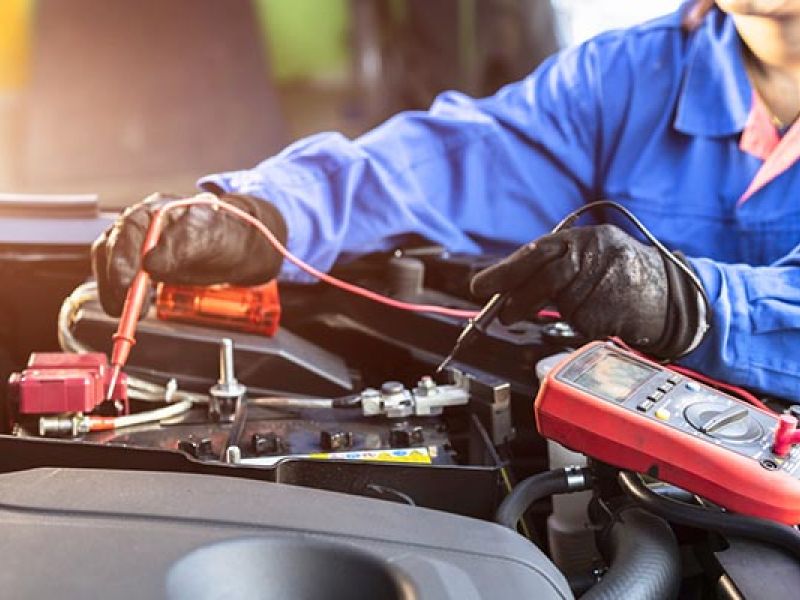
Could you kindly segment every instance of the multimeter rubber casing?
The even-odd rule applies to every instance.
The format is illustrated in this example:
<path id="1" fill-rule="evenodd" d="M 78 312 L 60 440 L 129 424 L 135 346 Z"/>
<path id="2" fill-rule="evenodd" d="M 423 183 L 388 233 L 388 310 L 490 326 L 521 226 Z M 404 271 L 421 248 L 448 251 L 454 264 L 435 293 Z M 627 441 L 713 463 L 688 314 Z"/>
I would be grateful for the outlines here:
<path id="1" fill-rule="evenodd" d="M 772 447 L 779 417 L 606 342 L 593 342 L 579 349 L 557 364 L 543 380 L 535 402 L 536 423 L 541 435 L 569 448 L 620 468 L 646 473 L 704 497 L 732 511 L 791 524 L 800 522 L 800 448 L 794 446 L 785 458 L 774 455 Z"/>

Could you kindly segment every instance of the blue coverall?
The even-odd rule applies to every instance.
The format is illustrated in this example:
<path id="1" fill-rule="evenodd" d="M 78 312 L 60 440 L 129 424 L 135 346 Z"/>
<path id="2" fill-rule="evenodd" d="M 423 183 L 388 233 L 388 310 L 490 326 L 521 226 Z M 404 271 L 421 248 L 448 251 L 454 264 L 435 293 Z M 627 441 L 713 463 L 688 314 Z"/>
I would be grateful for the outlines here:
<path id="1" fill-rule="evenodd" d="M 744 68 L 741 43 L 731 18 L 714 8 L 697 31 L 683 32 L 678 13 L 626 30 L 606 33 L 552 57 L 531 75 L 485 99 L 473 99 L 452 91 L 441 95 L 428 112 L 405 112 L 353 141 L 331 132 L 305 138 L 250 170 L 211 175 L 200 182 L 212 182 L 225 190 L 256 195 L 275 203 L 288 223 L 288 249 L 320 269 L 328 269 L 338 257 L 394 248 L 409 234 L 417 234 L 457 252 L 507 252 L 549 231 L 565 214 L 593 199 L 613 199 L 627 206 L 670 248 L 682 251 L 699 275 L 713 305 L 712 327 L 703 343 L 681 362 L 729 382 L 800 401 L 800 166 L 796 163 L 742 204 L 736 203 L 764 161 L 740 148 L 740 136 L 751 112 L 753 92 Z M 295 281 L 305 277 L 287 263 L 281 277 Z M 633 233 L 629 225 L 609 213 L 606 218 Z"/>

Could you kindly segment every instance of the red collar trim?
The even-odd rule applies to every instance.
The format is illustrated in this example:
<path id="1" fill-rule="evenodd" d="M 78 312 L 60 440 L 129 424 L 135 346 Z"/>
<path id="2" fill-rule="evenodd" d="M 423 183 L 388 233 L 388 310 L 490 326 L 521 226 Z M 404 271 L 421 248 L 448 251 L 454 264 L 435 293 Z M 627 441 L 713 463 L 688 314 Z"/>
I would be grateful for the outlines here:
<path id="1" fill-rule="evenodd" d="M 738 200 L 737 207 L 743 204 L 756 193 L 796 163 L 800 157 L 800 121 L 796 121 L 781 138 L 773 124 L 768 109 L 754 90 L 752 107 L 740 140 L 740 149 L 765 161 L 758 171 L 745 192 Z"/>
<path id="2" fill-rule="evenodd" d="M 766 161 L 778 145 L 780 141 L 780 137 L 773 123 L 769 112 L 759 95 L 753 90 L 752 107 L 740 139 L 740 150 Z"/>

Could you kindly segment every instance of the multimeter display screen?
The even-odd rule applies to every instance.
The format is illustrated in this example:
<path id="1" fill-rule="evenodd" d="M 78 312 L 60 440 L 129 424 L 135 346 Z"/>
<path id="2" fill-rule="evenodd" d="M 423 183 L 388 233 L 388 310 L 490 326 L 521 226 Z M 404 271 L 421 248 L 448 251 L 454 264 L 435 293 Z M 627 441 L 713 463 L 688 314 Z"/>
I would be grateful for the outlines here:
<path id="1" fill-rule="evenodd" d="M 587 390 L 612 401 L 620 402 L 624 400 L 638 387 L 658 371 L 656 369 L 619 356 L 611 355 L 606 355 L 596 362 L 576 379 L 575 383 Z"/>

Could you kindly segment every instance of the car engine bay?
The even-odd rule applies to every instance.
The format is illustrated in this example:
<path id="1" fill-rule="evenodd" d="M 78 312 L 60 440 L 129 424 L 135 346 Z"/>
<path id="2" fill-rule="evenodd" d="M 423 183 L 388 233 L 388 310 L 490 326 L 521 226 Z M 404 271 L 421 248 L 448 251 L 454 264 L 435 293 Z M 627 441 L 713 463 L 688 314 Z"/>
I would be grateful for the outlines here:
<path id="1" fill-rule="evenodd" d="M 568 368 L 595 353 L 565 322 L 547 318 L 506 327 L 495 323 L 440 374 L 434 372 L 463 327 L 463 319 L 400 311 L 321 285 L 284 284 L 257 298 L 271 322 L 266 335 L 184 314 L 165 319 L 157 316 L 170 296 L 161 290 L 137 328 L 137 344 L 109 402 L 107 357 L 117 322 L 100 309 L 94 282 L 81 283 L 63 302 L 57 319 L 60 352 L 36 352 L 9 380 L 0 457 L 2 512 L 14 534 L 4 536 L 7 552 L 21 566 L 37 561 L 43 577 L 14 578 L 8 590 L 12 596 L 87 595 L 100 586 L 114 597 L 265 597 L 464 598 L 468 597 L 749 598 L 785 596 L 798 586 L 796 531 L 779 505 L 783 487 L 792 504 L 791 484 L 769 476 L 792 474 L 797 457 L 790 437 L 784 459 L 767 443 L 751 480 L 747 462 L 718 478 L 731 461 L 726 456 L 705 475 L 697 473 L 680 437 L 670 440 L 636 469 L 637 431 L 649 432 L 645 421 L 613 422 L 604 434 L 604 414 L 549 390 Z M 421 247 L 366 257 L 334 269 L 338 277 L 396 299 L 472 309 L 467 282 L 490 260 Z M 694 439 L 702 432 L 721 446 L 772 439 L 767 413 L 748 412 L 726 396 L 707 397 L 704 403 L 727 402 L 717 413 L 702 404 L 682 411 Z M 648 404 L 667 402 L 628 394 L 625 381 L 637 358 L 622 354 L 592 384 L 635 403 L 628 412 L 656 423 L 665 415 Z M 699 385 L 690 376 L 664 370 L 654 384 L 678 400 Z M 727 511 L 726 500 L 743 483 L 752 482 L 751 499 L 765 498 L 763 509 Z M 607 449 L 599 435 L 623 445 L 622 431 L 633 432 L 632 445 Z M 201 295 L 184 305 L 200 312 L 215 304 Z M 578 435 L 559 427 L 563 420 L 587 423 Z M 84 556 L 94 555 L 95 566 L 88 576 L 80 567 Z M 586 369 L 576 381 L 591 392 Z"/>

